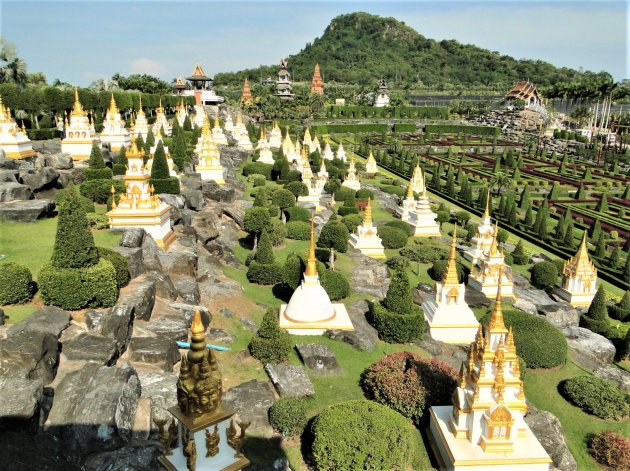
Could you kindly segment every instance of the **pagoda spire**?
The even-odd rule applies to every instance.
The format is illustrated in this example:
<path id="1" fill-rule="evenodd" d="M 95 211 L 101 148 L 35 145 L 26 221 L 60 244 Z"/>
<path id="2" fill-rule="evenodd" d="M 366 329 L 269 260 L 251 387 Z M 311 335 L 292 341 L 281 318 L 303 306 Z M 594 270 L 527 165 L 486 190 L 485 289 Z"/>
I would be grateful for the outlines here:
<path id="1" fill-rule="evenodd" d="M 365 210 L 363 220 L 363 224 L 366 225 L 372 225 L 372 213 L 371 200 L 369 197 L 367 203 Z"/>
<path id="2" fill-rule="evenodd" d="M 71 114 L 71 116 L 85 116 L 86 114 L 79 99 L 78 90 L 77 86 L 74 89 L 74 101 L 73 108 Z"/>
<path id="3" fill-rule="evenodd" d="M 241 104 L 248 103 L 250 104 L 253 103 L 253 100 L 249 83 L 247 78 L 245 78 L 242 93 L 241 100 Z"/>
<path id="4" fill-rule="evenodd" d="M 315 93 L 323 95 L 323 81 L 321 76 L 319 64 L 317 63 L 315 66 L 314 72 L 310 89 L 311 93 Z"/>
<path id="5" fill-rule="evenodd" d="M 494 229 L 492 242 L 489 251 L 489 255 L 492 256 L 496 255 L 498 251 L 498 240 L 497 242 L 498 234 L 498 221 L 495 221 L 495 229 Z"/>
<path id="6" fill-rule="evenodd" d="M 309 251 L 308 253 L 307 266 L 305 272 L 305 276 L 312 277 L 318 276 L 316 263 L 315 250 L 315 241 L 314 218 L 312 214 L 311 218 L 310 237 Z"/>
<path id="7" fill-rule="evenodd" d="M 406 198 L 413 198 L 413 185 L 411 181 L 410 181 L 409 185 L 408 185 L 406 194 Z"/>
<path id="8" fill-rule="evenodd" d="M 503 274 L 503 266 L 501 265 L 498 271 L 498 280 L 497 293 L 494 307 L 492 312 L 488 330 L 488 335 L 495 333 L 507 333 L 508 331 L 505 326 L 504 321 L 502 309 L 502 305 L 501 286 Z"/>
<path id="9" fill-rule="evenodd" d="M 114 114 L 119 113 L 119 110 L 116 103 L 113 92 L 111 94 L 110 106 L 108 112 Z"/>
<path id="10" fill-rule="evenodd" d="M 457 241 L 457 224 L 454 224 L 453 235 L 447 267 L 443 281 L 444 284 L 453 285 L 459 285 L 459 279 L 457 273 L 457 264 L 456 266 L 457 251 L 456 247 Z"/>
<path id="11" fill-rule="evenodd" d="M 488 193 L 486 200 L 485 209 L 483 217 L 483 219 L 490 219 L 489 202 L 490 204 L 490 194 Z"/>
<path id="12" fill-rule="evenodd" d="M 137 114 L 139 115 L 143 115 L 144 113 L 142 106 L 142 94 L 140 94 L 139 97 L 139 108 Z"/>

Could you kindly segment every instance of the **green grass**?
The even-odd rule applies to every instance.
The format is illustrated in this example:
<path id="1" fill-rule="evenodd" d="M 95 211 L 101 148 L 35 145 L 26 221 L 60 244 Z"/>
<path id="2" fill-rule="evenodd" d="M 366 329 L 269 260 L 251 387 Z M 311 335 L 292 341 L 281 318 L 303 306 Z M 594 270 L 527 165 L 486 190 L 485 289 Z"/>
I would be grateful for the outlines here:
<path id="1" fill-rule="evenodd" d="M 23 320 L 29 316 L 39 308 L 39 307 L 32 303 L 28 303 L 30 304 L 5 306 L 2 308 L 7 316 L 9 317 L 7 321 L 10 324 L 14 324 L 19 322 Z"/>

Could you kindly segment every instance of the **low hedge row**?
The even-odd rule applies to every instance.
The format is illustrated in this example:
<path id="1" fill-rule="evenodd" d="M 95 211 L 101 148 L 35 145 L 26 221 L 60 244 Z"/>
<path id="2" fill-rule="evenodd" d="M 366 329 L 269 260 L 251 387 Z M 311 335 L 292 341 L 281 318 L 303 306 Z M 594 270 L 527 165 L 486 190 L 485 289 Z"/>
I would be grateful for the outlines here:
<path id="1" fill-rule="evenodd" d="M 489 136 L 500 136 L 500 131 L 499 127 L 487 126 L 455 125 L 456 124 L 427 124 L 424 129 L 425 133 L 438 134 L 459 134 L 461 133 L 470 135 Z"/>
<path id="2" fill-rule="evenodd" d="M 102 204 L 106 204 L 111 195 L 111 187 L 113 186 L 117 194 L 124 193 L 126 189 L 124 181 L 109 179 L 105 179 L 103 180 L 92 180 L 83 182 L 80 186 L 80 194 L 96 203 Z"/>
<path id="3" fill-rule="evenodd" d="M 391 312 L 378 303 L 373 303 L 370 307 L 370 321 L 379 333 L 379 337 L 383 340 L 390 343 L 405 343 L 421 339 L 424 331 L 424 315 L 419 306 L 413 305 L 411 313 L 402 314 Z"/>
<path id="4" fill-rule="evenodd" d="M 380 133 L 389 131 L 389 126 L 386 124 L 330 124 L 326 125 L 323 124 L 319 125 L 315 125 L 311 126 L 311 132 L 318 134 L 343 133 L 367 133 L 376 132 Z"/>
<path id="5" fill-rule="evenodd" d="M 170 177 L 163 179 L 157 179 L 151 178 L 150 182 L 153 186 L 156 194 L 160 194 L 164 193 L 171 194 L 180 194 L 180 180 L 176 177 Z"/>
<path id="6" fill-rule="evenodd" d="M 260 263 L 254 260 L 252 260 L 249 265 L 246 275 L 250 282 L 263 285 L 273 285 L 282 281 L 282 266 L 275 263 Z"/>
<path id="7" fill-rule="evenodd" d="M 84 171 L 84 178 L 86 181 L 101 180 L 112 179 L 113 175 L 112 169 L 106 167 L 104 168 L 86 168 Z"/>

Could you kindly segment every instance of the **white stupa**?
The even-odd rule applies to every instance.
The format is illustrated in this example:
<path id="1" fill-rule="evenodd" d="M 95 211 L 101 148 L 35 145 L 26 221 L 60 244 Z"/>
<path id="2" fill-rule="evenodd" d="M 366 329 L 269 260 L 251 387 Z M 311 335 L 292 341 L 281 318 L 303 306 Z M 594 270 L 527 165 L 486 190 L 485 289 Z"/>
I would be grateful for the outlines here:
<path id="1" fill-rule="evenodd" d="M 323 159 L 329 160 L 333 160 L 334 159 L 334 155 L 330 145 L 330 143 L 326 142 L 323 153 L 322 155 Z"/>
<path id="2" fill-rule="evenodd" d="M 410 182 L 407 188 L 406 196 L 401 202 L 400 206 L 396 207 L 396 214 L 402 221 L 407 222 L 409 221 L 410 215 L 416 208 L 416 201 L 413 190 L 412 183 Z"/>
<path id="3" fill-rule="evenodd" d="M 320 283 L 316 265 L 315 250 L 315 240 L 314 223 L 312 218 L 311 223 L 311 235 L 307 265 L 301 285 L 297 287 L 292 295 L 288 304 L 281 304 L 279 318 L 279 326 L 294 335 L 321 335 L 327 330 L 355 330 L 344 304 L 332 304 L 328 295 Z"/>
<path id="4" fill-rule="evenodd" d="M 74 101 L 73 108 L 70 114 L 70 121 L 65 123 L 65 135 L 61 143 L 62 152 L 70 154 L 73 160 L 87 160 L 91 154 L 92 144 L 96 137 L 93 125 L 90 121 L 79 100 L 78 91 L 75 87 L 74 94 Z"/>
<path id="5" fill-rule="evenodd" d="M 156 120 L 152 127 L 153 133 L 156 137 L 162 128 L 166 137 L 171 136 L 172 130 L 171 126 L 167 120 L 164 107 L 162 105 L 161 98 L 159 99 L 159 105 L 156 109 Z"/>
<path id="6" fill-rule="evenodd" d="M 511 272 L 511 268 L 505 264 L 503 252 L 498 250 L 497 236 L 498 232 L 498 224 L 496 222 L 491 246 L 488 251 L 481 256 L 469 276 L 468 281 L 469 286 L 484 293 L 488 298 L 493 298 L 497 295 L 499 283 L 502 286 L 501 292 L 503 296 L 513 297 L 513 284 Z"/>
<path id="7" fill-rule="evenodd" d="M 376 259 L 384 259 L 386 258 L 383 245 L 375 227 L 372 222 L 372 216 L 371 199 L 368 199 L 364 214 L 362 224 L 357 227 L 356 232 L 350 235 L 349 244 L 352 247 L 358 250 L 363 254 Z"/>
<path id="8" fill-rule="evenodd" d="M 268 137 L 270 147 L 273 149 L 279 149 L 282 144 L 282 134 L 277 122 L 274 122 L 271 130 Z"/>
<path id="9" fill-rule="evenodd" d="M 198 156 L 198 163 L 196 166 L 195 171 L 201 175 L 201 179 L 205 181 L 214 181 L 220 185 L 225 184 L 223 168 L 220 161 L 220 152 L 213 139 L 210 129 L 210 125 L 207 119 L 202 128 L 202 134 L 199 139 L 201 144 Z"/>
<path id="10" fill-rule="evenodd" d="M 344 162 L 346 161 L 346 154 L 342 143 L 340 143 L 337 149 L 336 153 L 336 157 Z"/>
<path id="11" fill-rule="evenodd" d="M 597 271 L 593 263 L 589 258 L 586 238 L 588 231 L 584 231 L 582 242 L 575 256 L 571 258 L 565 263 L 562 274 L 562 284 L 555 288 L 554 292 L 574 307 L 589 307 L 597 291 Z"/>
<path id="12" fill-rule="evenodd" d="M 469 260 L 474 264 L 483 256 L 483 254 L 488 252 L 492 244 L 494 236 L 495 228 L 492 222 L 489 209 L 490 196 L 489 194 L 486 203 L 486 207 L 479 226 L 475 235 L 471 240 L 471 247 L 464 252 L 464 257 Z"/>
<path id="13" fill-rule="evenodd" d="M 376 175 L 374 174 L 378 173 L 378 168 L 377 163 L 375 159 L 371 150 L 370 149 L 369 155 L 366 162 L 366 173 L 372 175 Z"/>
<path id="14" fill-rule="evenodd" d="M 234 128 L 234 126 L 231 114 L 228 111 L 227 113 L 226 120 L 224 124 L 224 130 L 228 132 L 232 132 Z"/>
<path id="15" fill-rule="evenodd" d="M 272 165 L 275 163 L 272 151 L 266 136 L 265 131 L 263 126 L 261 126 L 261 130 L 260 137 L 258 141 L 257 148 L 259 151 L 259 155 L 258 162 Z"/>
<path id="16" fill-rule="evenodd" d="M 37 155 L 32 147 L 32 143 L 28 137 L 23 124 L 20 129 L 11 116 L 10 109 L 3 104 L 0 96 L 0 148 L 4 153 L 5 157 L 15 159 L 21 159 Z"/>
<path id="17" fill-rule="evenodd" d="M 180 103 L 176 108 L 175 118 L 179 124 L 180 128 L 183 128 L 186 117 L 188 117 L 188 112 L 187 107 L 184 102 L 182 97 Z"/>
<path id="18" fill-rule="evenodd" d="M 344 186 L 352 189 L 356 191 L 360 189 L 361 187 L 360 181 L 358 175 L 357 177 L 354 158 L 351 155 L 348 172 L 342 184 Z"/>
<path id="19" fill-rule="evenodd" d="M 409 218 L 407 222 L 414 227 L 414 236 L 427 237 L 437 237 L 441 236 L 440 228 L 436 220 L 437 215 L 432 211 L 429 198 L 426 193 L 426 188 L 423 188 L 420 195 L 417 200 L 415 209 L 409 213 Z"/>
<path id="20" fill-rule="evenodd" d="M 139 107 L 137 113 L 133 132 L 135 133 L 133 137 L 137 138 L 140 134 L 144 140 L 146 139 L 149 129 L 148 121 L 142 107 L 142 97 L 140 94 L 139 101 Z"/>
<path id="21" fill-rule="evenodd" d="M 194 106 L 195 112 L 192 121 L 193 126 L 198 126 L 200 129 L 208 118 L 206 111 L 203 104 L 199 103 Z"/>
<path id="22" fill-rule="evenodd" d="M 421 193 L 425 188 L 425 181 L 423 172 L 420 166 L 417 164 L 413 172 L 411 180 L 413 191 L 417 193 Z"/>
<path id="23" fill-rule="evenodd" d="M 215 115 L 213 128 L 212 129 L 212 134 L 213 140 L 217 146 L 220 145 L 228 145 L 227 137 L 225 135 L 222 128 L 220 127 L 219 116 L 218 111 Z"/>
<path id="24" fill-rule="evenodd" d="M 107 111 L 105 119 L 103 123 L 103 129 L 99 137 L 101 142 L 109 145 L 112 152 L 116 152 L 120 151 L 121 147 L 129 147 L 131 142 L 130 139 L 130 133 L 125 127 L 125 123 L 122 118 L 112 92 L 111 97 L 110 105 Z"/>

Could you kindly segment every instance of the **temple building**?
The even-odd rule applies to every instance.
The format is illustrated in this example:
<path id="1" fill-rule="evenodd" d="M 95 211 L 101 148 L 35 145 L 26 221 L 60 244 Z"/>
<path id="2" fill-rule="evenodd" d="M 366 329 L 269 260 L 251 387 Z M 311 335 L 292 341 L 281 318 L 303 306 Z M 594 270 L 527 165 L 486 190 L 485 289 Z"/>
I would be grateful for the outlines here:
<path id="1" fill-rule="evenodd" d="M 430 408 L 430 440 L 435 446 L 440 469 L 456 471 L 549 471 L 552 461 L 524 420 L 527 408 L 520 368 L 512 330 L 506 328 L 503 320 L 501 287 L 499 287 L 488 327 L 484 336 L 480 325 L 475 340 L 470 344 L 467 361 L 462 363 L 459 375 L 459 384 L 452 396 L 453 406 L 434 406 Z"/>
<path id="2" fill-rule="evenodd" d="M 222 403 L 222 380 L 220 370 L 213 351 L 207 348 L 204 325 L 202 321 L 200 311 L 196 309 L 190 328 L 190 349 L 181 359 L 179 377 L 177 381 L 177 405 L 168 409 L 174 419 L 172 427 L 167 427 L 168 419 L 153 419 L 159 431 L 159 437 L 165 451 L 158 459 L 161 465 L 168 471 L 212 471 L 216 470 L 229 471 L 239 471 L 249 465 L 249 461 L 241 452 L 246 439 L 245 434 L 250 422 L 236 422 L 233 417 L 236 412 Z"/>
<path id="3" fill-rule="evenodd" d="M 144 150 L 136 148 L 135 138 L 131 141 L 131 146 L 126 155 L 128 160 L 127 171 L 123 177 L 126 187 L 126 193 L 120 196 L 120 200 L 117 204 L 112 185 L 112 208 L 106 215 L 113 230 L 117 230 L 138 227 L 143 229 L 152 236 L 160 247 L 166 250 L 175 237 L 175 233 L 172 231 L 170 217 L 172 207 L 160 200 L 154 191 L 150 181 L 150 173 L 144 164 Z"/>
<path id="4" fill-rule="evenodd" d="M 186 85 L 184 81 L 181 77 L 177 77 L 173 85 L 173 89 L 175 94 L 178 95 L 182 95 L 184 91 L 185 89 L 186 91 Z"/>
<path id="5" fill-rule="evenodd" d="M 322 155 L 323 159 L 329 160 L 333 160 L 334 156 L 330 143 L 326 142 Z"/>
<path id="6" fill-rule="evenodd" d="M 410 217 L 410 213 L 415 210 L 416 206 L 416 201 L 411 181 L 408 186 L 405 198 L 401 201 L 401 205 L 397 207 L 396 211 L 396 215 L 404 222 L 408 222 Z"/>
<path id="7" fill-rule="evenodd" d="M 271 130 L 268 137 L 269 144 L 272 149 L 279 149 L 282 144 L 282 134 L 280 128 L 275 121 Z"/>
<path id="8" fill-rule="evenodd" d="M 384 259 L 386 258 L 381 240 L 377 233 L 376 227 L 372 224 L 372 214 L 371 199 L 368 198 L 367 204 L 364 212 L 362 224 L 357 227 L 356 232 L 350 235 L 349 242 L 350 246 L 358 250 L 365 255 L 377 259 Z"/>
<path id="9" fill-rule="evenodd" d="M 225 183 L 223 172 L 223 168 L 220 161 L 220 152 L 213 139 L 210 129 L 209 121 L 207 121 L 202 128 L 202 134 L 199 140 L 201 145 L 198 155 L 198 163 L 195 168 L 196 173 L 200 174 L 202 180 L 211 180 L 220 185 Z"/>
<path id="10" fill-rule="evenodd" d="M 245 78 L 241 96 L 240 103 L 241 106 L 246 104 L 251 105 L 253 104 L 253 98 L 251 92 L 250 86 L 247 78 Z"/>
<path id="11" fill-rule="evenodd" d="M 410 212 L 407 222 L 414 227 L 414 236 L 430 237 L 433 236 L 437 237 L 441 236 L 440 227 L 436 220 L 437 214 L 432 210 L 429 198 L 426 193 L 426 188 L 424 185 L 424 178 L 422 178 L 423 185 L 414 210 Z"/>
<path id="12" fill-rule="evenodd" d="M 107 111 L 105 119 L 103 123 L 103 129 L 99 137 L 101 142 L 109 145 L 112 152 L 118 152 L 121 147 L 130 147 L 130 133 L 125 127 L 125 123 L 122 118 L 112 92 L 110 105 Z"/>
<path id="13" fill-rule="evenodd" d="M 213 79 L 205 74 L 204 70 L 198 62 L 194 68 L 192 75 L 186 78 L 191 84 L 191 89 L 187 89 L 182 92 L 184 96 L 194 96 L 196 105 L 195 107 L 197 111 L 205 105 L 217 105 L 225 101 L 223 97 L 216 94 L 212 87 L 213 83 Z"/>
<path id="14" fill-rule="evenodd" d="M 162 102 L 160 97 L 159 105 L 156 109 L 156 120 L 152 127 L 152 131 L 155 136 L 162 134 L 166 137 L 171 136 L 172 129 L 170 124 L 167 119 L 164 107 L 162 106 Z"/>
<path id="15" fill-rule="evenodd" d="M 534 84 L 528 81 L 517 81 L 507 94 L 505 98 L 506 103 L 511 104 L 518 100 L 525 102 L 525 108 L 537 108 L 542 106 L 542 99 Z"/>
<path id="16" fill-rule="evenodd" d="M 344 186 L 352 189 L 356 191 L 360 189 L 361 187 L 360 181 L 356 173 L 355 162 L 353 157 L 351 157 L 350 160 L 348 172 L 342 184 Z"/>
<path id="17" fill-rule="evenodd" d="M 421 167 L 417 164 L 413 172 L 411 180 L 412 187 L 414 192 L 418 193 L 422 193 L 425 188 L 425 181 L 423 172 Z"/>
<path id="18" fill-rule="evenodd" d="M 473 341 L 479 328 L 479 324 L 473 312 L 465 300 L 465 284 L 459 282 L 456 263 L 457 253 L 456 245 L 457 241 L 455 227 L 452 240 L 446 273 L 442 281 L 435 284 L 434 297 L 428 297 L 422 306 L 429 329 L 430 334 L 433 339 L 443 342 L 457 344 L 468 344 Z"/>
<path id="19" fill-rule="evenodd" d="M 490 202 L 490 195 L 487 197 L 485 210 L 481 220 L 481 223 L 478 227 L 475 235 L 471 240 L 471 247 L 464 252 L 464 257 L 475 265 L 484 253 L 488 253 L 493 241 L 495 229 L 490 216 L 489 206 Z"/>
<path id="20" fill-rule="evenodd" d="M 310 241 L 307 264 L 301 285 L 297 287 L 290 299 L 288 304 L 281 304 L 279 315 L 279 326 L 294 335 L 322 335 L 327 330 L 355 330 L 344 304 L 332 304 L 328 294 L 321 285 L 319 279 L 315 254 L 315 241 L 314 220 L 311 219 Z"/>
<path id="21" fill-rule="evenodd" d="M 281 62 L 277 80 L 276 81 L 276 95 L 283 100 L 293 100 L 294 96 L 292 90 L 291 78 L 290 74 L 288 70 L 288 65 L 286 60 L 282 59 Z"/>
<path id="22" fill-rule="evenodd" d="M 70 120 L 65 122 L 65 135 L 61 142 L 61 148 L 62 152 L 70 154 L 73 160 L 87 160 L 91 154 L 92 144 L 96 137 L 94 132 L 94 128 L 82 106 L 79 100 L 78 91 L 75 87 L 74 94 L 74 101 L 73 108 L 70 114 Z"/>
<path id="23" fill-rule="evenodd" d="M 346 161 L 346 154 L 342 143 L 340 143 L 337 149 L 336 153 L 336 157 L 344 162 Z"/>
<path id="24" fill-rule="evenodd" d="M 596 293 L 597 271 L 593 263 L 589 258 L 587 244 L 587 231 L 584 231 L 582 242 L 575 256 L 571 257 L 565 264 L 562 273 L 562 284 L 554 289 L 555 293 L 574 307 L 589 307 Z"/>
<path id="25" fill-rule="evenodd" d="M 390 99 L 388 87 L 386 82 L 383 76 L 379 81 L 374 106 L 377 107 L 382 107 L 389 106 Z"/>
<path id="26" fill-rule="evenodd" d="M 370 149 L 369 155 L 366 162 L 366 173 L 371 175 L 375 175 L 378 171 L 378 168 L 377 163 L 375 159 L 371 150 Z"/>
<path id="27" fill-rule="evenodd" d="M 141 135 L 143 139 L 146 139 L 149 129 L 148 122 L 146 116 L 142 107 L 142 97 L 140 94 L 139 99 L 139 105 L 134 126 L 134 133 L 133 137 L 136 138 Z"/>
<path id="28" fill-rule="evenodd" d="M 317 63 L 315 67 L 313 76 L 310 89 L 310 92 L 322 95 L 324 94 L 323 81 L 321 76 L 319 64 Z"/>
<path id="29" fill-rule="evenodd" d="M 212 136 L 214 141 L 216 145 L 228 145 L 227 137 L 225 135 L 222 128 L 220 127 L 219 116 L 218 111 L 215 115 L 214 122 L 212 130 Z"/>
<path id="30" fill-rule="evenodd" d="M 4 105 L 0 96 L 0 148 L 4 153 L 5 157 L 15 159 L 21 159 L 34 156 L 36 155 L 31 142 L 27 135 L 24 125 L 20 129 L 11 116 L 10 109 Z"/>
<path id="31" fill-rule="evenodd" d="M 511 269 L 505 262 L 503 252 L 498 249 L 497 237 L 498 233 L 498 223 L 495 225 L 492 242 L 488 252 L 482 255 L 474 266 L 468 279 L 469 286 L 484 293 L 489 298 L 495 297 L 498 291 L 499 283 L 502 287 L 502 296 L 513 297 L 513 285 Z"/>

